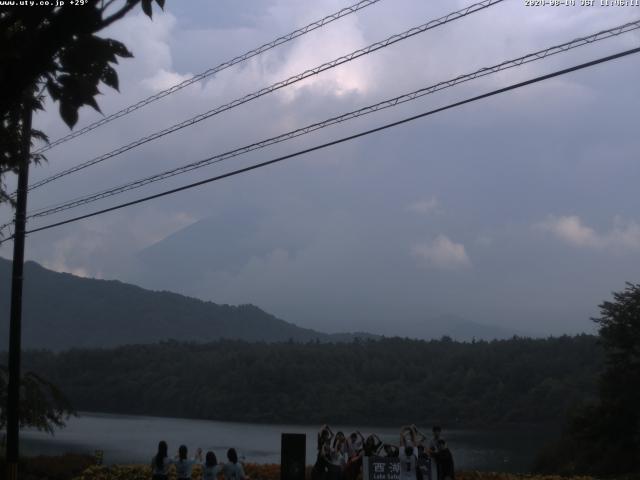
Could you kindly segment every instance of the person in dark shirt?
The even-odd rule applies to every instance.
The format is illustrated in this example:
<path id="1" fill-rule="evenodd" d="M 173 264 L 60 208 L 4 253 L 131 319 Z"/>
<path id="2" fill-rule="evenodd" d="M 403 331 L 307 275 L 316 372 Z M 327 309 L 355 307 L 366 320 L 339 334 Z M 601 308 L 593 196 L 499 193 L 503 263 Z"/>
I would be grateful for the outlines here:
<path id="1" fill-rule="evenodd" d="M 429 444 L 429 448 L 428 453 L 434 461 L 433 464 L 435 466 L 436 480 L 442 480 L 440 468 L 438 466 L 438 461 L 437 454 L 439 450 L 439 444 L 441 432 L 441 427 L 438 425 L 434 425 L 432 429 L 433 436 Z"/>
<path id="2" fill-rule="evenodd" d="M 452 455 L 446 443 L 443 439 L 438 439 L 438 449 L 435 455 L 439 480 L 455 480 L 454 464 Z"/>
<path id="3" fill-rule="evenodd" d="M 430 453 L 434 453 L 438 451 L 438 443 L 440 439 L 441 435 L 441 427 L 438 425 L 434 425 L 432 429 L 433 436 L 430 442 L 429 447 L 429 451 Z"/>
<path id="4" fill-rule="evenodd" d="M 417 470 L 416 472 L 417 476 L 417 480 L 431 480 L 431 459 L 422 443 L 420 443 L 417 448 L 418 464 Z"/>
<path id="5" fill-rule="evenodd" d="M 383 451 L 385 452 L 385 456 L 391 458 L 398 458 L 399 456 L 399 447 L 395 445 L 387 443 L 386 442 L 383 446 Z"/>
<path id="6" fill-rule="evenodd" d="M 326 424 L 321 427 L 321 428 L 317 436 L 317 447 L 319 452 L 327 443 L 330 447 L 331 440 L 334 435 L 330 427 Z"/>
<path id="7" fill-rule="evenodd" d="M 377 455 L 383 443 L 376 434 L 370 434 L 366 439 L 364 443 L 363 450 L 365 456 L 372 456 Z"/>

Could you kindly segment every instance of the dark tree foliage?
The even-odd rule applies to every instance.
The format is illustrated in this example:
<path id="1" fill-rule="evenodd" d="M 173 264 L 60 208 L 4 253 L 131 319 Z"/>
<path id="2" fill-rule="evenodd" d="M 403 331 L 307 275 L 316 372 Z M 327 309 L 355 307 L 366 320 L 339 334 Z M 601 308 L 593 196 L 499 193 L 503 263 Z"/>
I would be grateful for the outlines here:
<path id="1" fill-rule="evenodd" d="M 117 62 L 117 57 L 132 57 L 131 53 L 123 44 L 112 39 L 98 37 L 97 33 L 122 18 L 139 3 L 148 17 L 152 15 L 152 0 L 128 0 L 121 2 L 98 0 L 88 0 L 84 5 L 48 6 L 25 7 L 17 5 L 0 10 L 0 203 L 13 200 L 5 191 L 4 174 L 16 171 L 23 156 L 24 112 L 42 109 L 43 95 L 45 91 L 58 103 L 61 117 L 69 127 L 73 127 L 78 120 L 78 110 L 86 104 L 99 111 L 95 97 L 100 93 L 97 85 L 101 83 L 118 90 L 118 76 L 113 67 Z M 20 424 L 51 432 L 64 424 L 64 418 L 72 411 L 69 403 L 56 386 L 33 373 L 25 373 L 21 380 Z M 7 371 L 3 367 L 0 371 L 0 427 L 4 427 L 6 420 Z M 32 139 L 47 140 L 43 132 L 35 130 L 29 132 Z M 39 162 L 43 156 L 33 155 L 29 160 Z M 159 6 L 163 8 L 164 0 L 156 0 Z"/>
<path id="2" fill-rule="evenodd" d="M 600 305 L 601 317 L 592 319 L 599 325 L 599 341 L 605 351 L 605 367 L 598 381 L 598 401 L 584 404 L 570 419 L 567 430 L 560 441 L 547 447 L 538 461 L 538 471 L 558 471 L 568 474 L 620 475 L 640 473 L 640 284 L 628 284 L 624 291 L 613 293 L 613 301 L 606 301 Z"/>
<path id="3" fill-rule="evenodd" d="M 274 344 L 241 342 L 228 340 L 205 344 L 169 342 L 152 345 L 135 345 L 106 350 L 72 350 L 58 354 L 42 351 L 26 352 L 24 364 L 58 384 L 79 410 L 259 422 L 334 423 L 370 425 L 442 422 L 448 425 L 488 425 L 533 422 L 559 422 L 573 405 L 595 394 L 595 379 L 602 360 L 593 335 L 544 339 L 515 339 L 501 341 L 462 343 L 449 340 L 435 341 L 392 339 L 335 344 L 285 342 Z"/>
<path id="4" fill-rule="evenodd" d="M 61 391 L 55 385 L 32 372 L 26 372 L 21 379 L 21 398 L 19 410 L 19 419 L 20 427 L 33 427 L 45 432 L 53 434 L 55 428 L 63 427 L 67 418 L 75 413 L 69 401 Z M 7 400 L 8 369 L 0 364 L 0 431 L 5 429 L 7 420 L 5 407 Z"/>
<path id="5" fill-rule="evenodd" d="M 87 0 L 86 4 L 75 6 L 44 6 L 29 8 L 17 6 L 3 8 L 0 14 L 0 201 L 11 201 L 4 188 L 3 178 L 5 173 L 16 170 L 20 158 L 21 140 L 20 134 L 22 113 L 25 108 L 35 111 L 42 108 L 42 93 L 46 92 L 58 103 L 61 117 L 70 128 L 77 122 L 79 108 L 86 105 L 100 111 L 95 98 L 100 92 L 97 86 L 101 83 L 118 90 L 118 77 L 114 67 L 118 57 L 132 57 L 129 51 L 121 42 L 97 36 L 100 31 L 122 18 L 139 3 L 148 17 L 152 15 L 152 0 L 127 0 L 123 2 L 96 0 Z M 42 140 L 46 138 L 42 132 L 35 131 L 32 137 Z M 155 0 L 160 7 L 164 7 L 164 0 Z M 32 158 L 36 162 L 42 158 Z"/>

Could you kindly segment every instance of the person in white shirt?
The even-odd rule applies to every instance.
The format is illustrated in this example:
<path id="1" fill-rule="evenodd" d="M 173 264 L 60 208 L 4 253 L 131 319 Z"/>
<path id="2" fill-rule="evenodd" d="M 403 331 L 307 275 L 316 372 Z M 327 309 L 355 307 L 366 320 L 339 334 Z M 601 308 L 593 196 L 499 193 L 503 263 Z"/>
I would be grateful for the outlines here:
<path id="1" fill-rule="evenodd" d="M 400 465 L 400 480 L 416 480 L 417 476 L 416 475 L 417 459 L 414 447 L 410 446 L 400 447 L 399 455 Z"/>
<path id="2" fill-rule="evenodd" d="M 167 457 L 168 447 L 166 441 L 160 441 L 158 445 L 158 449 L 157 453 L 153 458 L 151 462 L 152 478 L 154 480 L 167 480 L 170 466 L 173 464 L 173 460 Z"/>
<path id="3" fill-rule="evenodd" d="M 401 428 L 401 435 L 405 440 L 409 444 L 415 448 L 420 445 L 424 445 L 427 437 L 420 432 L 415 424 L 411 425 L 406 425 Z"/>
<path id="4" fill-rule="evenodd" d="M 230 448 L 227 452 L 228 461 L 222 468 L 222 470 L 225 480 L 248 480 L 244 472 L 242 465 L 238 462 L 238 458 L 236 450 L 234 448 Z"/>
<path id="5" fill-rule="evenodd" d="M 343 432 L 339 431 L 335 435 L 331 449 L 331 464 L 338 466 L 342 469 L 346 464 L 348 459 L 346 442 L 346 438 Z"/>
<path id="6" fill-rule="evenodd" d="M 344 474 L 345 480 L 356 480 L 360 472 L 362 464 L 364 437 L 359 431 L 350 434 L 349 438 L 347 441 L 347 451 L 349 458 L 344 470 Z"/>
<path id="7" fill-rule="evenodd" d="M 223 465 L 217 463 L 217 458 L 214 452 L 208 451 L 205 457 L 205 461 L 203 465 L 203 480 L 216 480 L 219 473 L 222 469 Z"/>
<path id="8" fill-rule="evenodd" d="M 178 480 L 191 480 L 192 471 L 193 467 L 196 463 L 200 463 L 202 454 L 202 450 L 198 449 L 195 459 L 188 459 L 187 455 L 188 451 L 186 445 L 180 445 L 178 453 L 178 459 L 174 463 L 176 470 L 176 476 Z"/>
<path id="9" fill-rule="evenodd" d="M 417 476 L 416 472 L 417 466 L 417 449 L 412 445 L 408 445 L 405 436 L 405 430 L 401 431 L 400 442 L 399 457 L 400 463 L 400 480 L 416 480 Z"/>
<path id="10" fill-rule="evenodd" d="M 359 456 L 363 448 L 364 438 L 360 432 L 356 430 L 356 432 L 351 433 L 347 442 L 347 449 L 348 455 L 350 459 Z"/>

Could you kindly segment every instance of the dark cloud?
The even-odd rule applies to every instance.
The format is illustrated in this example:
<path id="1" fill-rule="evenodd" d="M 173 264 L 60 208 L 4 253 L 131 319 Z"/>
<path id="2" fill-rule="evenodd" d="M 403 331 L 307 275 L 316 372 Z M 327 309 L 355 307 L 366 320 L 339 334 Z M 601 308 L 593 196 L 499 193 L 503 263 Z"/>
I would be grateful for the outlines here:
<path id="1" fill-rule="evenodd" d="M 635 117 L 640 70 L 635 59 L 627 59 L 489 99 L 372 136 L 131 209 L 29 237 L 27 256 L 55 269 L 134 282 L 153 288 L 168 289 L 224 303 L 254 303 L 292 322 L 322 330 L 367 330 L 377 333 L 410 335 L 419 323 L 451 315 L 516 330 L 541 334 L 590 330 L 596 305 L 633 278 L 640 251 L 633 247 L 637 225 L 638 141 Z M 518 2 L 506 2 L 487 11 L 423 35 L 181 131 L 33 193 L 29 202 L 37 208 L 246 144 L 463 73 L 625 21 L 633 9 L 525 8 Z M 181 92 L 117 122 L 51 151 L 49 165 L 34 170 L 32 179 L 38 179 L 344 53 L 447 12 L 452 3 L 383 2 L 367 10 Z M 257 3 L 253 9 L 235 2 L 176 3 L 151 23 L 143 15 L 126 19 L 111 32 L 129 44 L 137 57 L 121 65 L 122 95 L 106 91 L 101 103 L 107 113 L 342 6 L 339 2 L 316 2 L 309 12 L 293 1 Z M 122 196 L 130 199 L 346 135 L 594 57 L 615 52 L 638 42 L 637 33 L 447 90 L 401 107 L 357 120 Z M 36 122 L 54 138 L 66 132 L 53 107 Z M 590 230 L 595 241 L 570 241 Z M 98 114 L 86 111 L 81 120 L 98 119 Z"/>

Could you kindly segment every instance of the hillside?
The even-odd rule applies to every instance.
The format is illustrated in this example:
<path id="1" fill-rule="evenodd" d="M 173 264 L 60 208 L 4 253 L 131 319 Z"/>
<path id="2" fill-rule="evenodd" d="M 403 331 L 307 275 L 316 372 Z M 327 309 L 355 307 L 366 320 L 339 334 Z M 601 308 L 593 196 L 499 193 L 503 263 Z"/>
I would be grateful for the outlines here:
<path id="1" fill-rule="evenodd" d="M 377 258 L 385 258 L 377 268 L 356 252 L 340 260 L 309 248 L 314 242 L 303 229 L 291 228 L 290 222 L 281 223 L 278 219 L 265 220 L 265 213 L 258 208 L 243 207 L 232 211 L 222 209 L 179 230 L 137 253 L 135 273 L 130 278 L 134 283 L 158 290 L 166 290 L 216 301 L 216 294 L 242 302 L 248 299 L 297 324 L 330 331 L 342 330 L 346 324 L 351 328 L 394 336 L 424 339 L 440 338 L 446 335 L 458 340 L 469 341 L 473 339 L 505 339 L 514 336 L 539 336 L 546 329 L 538 329 L 540 318 L 526 324 L 521 317 L 527 310 L 520 311 L 517 318 L 509 319 L 480 310 L 464 313 L 464 308 L 444 309 L 432 298 L 433 292 L 421 289 L 424 279 L 411 268 L 399 267 L 397 252 L 406 248 L 401 245 L 390 246 L 393 240 L 382 233 L 362 239 Z M 393 265 L 399 268 L 397 282 L 389 281 L 387 269 Z M 407 225 L 393 223 L 383 226 L 384 231 L 405 230 Z M 405 302 L 398 301 L 411 290 L 422 299 Z M 319 239 L 331 232 L 316 232 Z M 497 320 L 502 326 L 490 325 Z M 383 244 L 372 245 L 384 238 Z M 467 303 L 461 297 L 460 306 Z M 405 284 L 399 290 L 394 287 Z"/>
<path id="2" fill-rule="evenodd" d="M 254 422 L 301 423 L 383 424 L 396 425 L 414 422 L 425 425 L 435 421 L 466 426 L 550 422 L 562 425 L 566 410 L 594 395 L 597 373 L 603 364 L 603 355 L 594 335 L 546 339 L 515 339 L 487 342 L 459 343 L 448 340 L 424 341 L 397 339 L 327 344 L 312 342 L 304 344 L 286 342 L 273 344 L 222 341 L 199 345 L 173 342 L 123 347 L 111 350 L 74 350 L 54 354 L 42 351 L 24 353 L 24 365 L 60 386 L 78 410 Z"/>
<path id="3" fill-rule="evenodd" d="M 40 348 L 59 350 L 75 347 L 95 348 L 131 344 L 142 344 L 168 340 L 207 342 L 222 338 L 272 342 L 279 341 L 349 341 L 354 338 L 354 334 L 339 334 L 331 335 L 299 327 L 275 317 L 252 305 L 231 306 L 212 303 L 165 291 L 158 292 L 119 282 L 83 278 L 48 270 L 33 262 L 26 262 L 25 269 L 23 320 L 23 347 L 28 348 Z M 8 319 L 9 310 L 11 262 L 0 258 L 0 311 Z M 8 321 L 0 323 L 0 338 L 8 338 Z M 365 338 L 368 334 L 357 334 Z"/>

